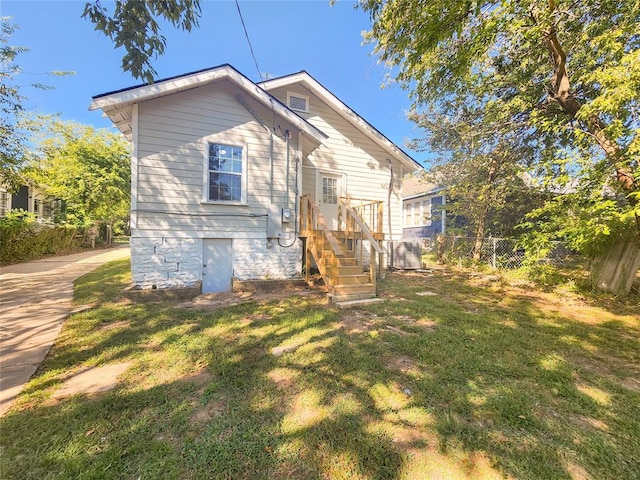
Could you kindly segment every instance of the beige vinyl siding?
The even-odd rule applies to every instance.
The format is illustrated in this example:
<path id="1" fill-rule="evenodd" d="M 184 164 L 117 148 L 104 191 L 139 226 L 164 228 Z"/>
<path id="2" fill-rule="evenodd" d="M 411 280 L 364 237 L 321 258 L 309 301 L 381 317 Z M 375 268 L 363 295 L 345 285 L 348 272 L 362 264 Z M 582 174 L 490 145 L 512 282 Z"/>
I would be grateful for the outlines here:
<path id="1" fill-rule="evenodd" d="M 270 135 L 235 98 L 237 92 L 223 82 L 140 103 L 138 109 L 138 189 L 137 193 L 138 233 L 148 235 L 168 232 L 202 237 L 211 236 L 223 237 L 229 235 L 240 238 L 261 237 L 266 235 L 266 216 L 271 191 L 269 154 L 270 146 Z M 246 205 L 227 205 L 204 202 L 205 166 L 208 142 L 227 143 L 244 147 L 247 160 Z M 280 138 L 274 137 L 273 153 L 274 163 L 274 198 L 281 204 L 285 186 L 285 142 Z M 272 118 L 265 114 L 261 120 L 268 125 Z M 293 180 L 293 167 L 290 173 Z"/>
<path id="2" fill-rule="evenodd" d="M 314 166 L 309 164 L 310 165 L 304 165 L 302 169 L 302 195 L 310 193 L 315 199 L 316 196 L 316 190 L 315 192 L 316 184 L 316 170 Z"/>
<path id="3" fill-rule="evenodd" d="M 310 193 L 315 196 L 315 176 L 317 170 L 339 171 L 346 174 L 346 186 L 347 194 L 354 198 L 361 198 L 371 200 L 380 200 L 385 202 L 384 217 L 384 230 L 387 238 L 399 239 L 402 234 L 401 164 L 368 136 L 306 89 L 291 86 L 271 91 L 272 94 L 282 101 L 286 101 L 286 91 L 309 95 L 309 113 L 298 113 L 330 137 L 317 149 L 313 152 L 305 164 L 314 168 L 303 168 L 303 194 Z M 390 178 L 389 158 L 392 162 L 395 182 L 391 197 L 391 236 L 389 236 L 389 224 L 387 203 Z"/>

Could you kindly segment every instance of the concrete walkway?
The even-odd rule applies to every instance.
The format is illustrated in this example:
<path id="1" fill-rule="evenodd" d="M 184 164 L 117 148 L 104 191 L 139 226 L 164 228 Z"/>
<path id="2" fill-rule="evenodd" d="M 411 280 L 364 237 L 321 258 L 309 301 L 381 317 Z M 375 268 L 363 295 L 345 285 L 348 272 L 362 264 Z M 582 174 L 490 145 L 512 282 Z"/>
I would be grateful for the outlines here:
<path id="1" fill-rule="evenodd" d="M 72 311 L 73 281 L 79 277 L 110 261 L 129 257 L 129 245 L 105 250 L 98 250 L 65 256 L 54 257 L 0 268 L 0 418 L 8 411 L 15 398 L 34 373 L 52 346 L 65 320 Z"/>

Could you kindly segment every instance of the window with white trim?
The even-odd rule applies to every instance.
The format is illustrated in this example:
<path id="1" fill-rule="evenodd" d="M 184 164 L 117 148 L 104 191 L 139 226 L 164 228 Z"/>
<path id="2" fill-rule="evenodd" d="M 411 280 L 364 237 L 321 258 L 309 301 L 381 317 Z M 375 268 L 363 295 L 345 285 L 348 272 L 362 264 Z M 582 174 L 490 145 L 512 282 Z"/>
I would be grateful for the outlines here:
<path id="1" fill-rule="evenodd" d="M 432 222 L 432 207 L 431 198 L 421 200 L 410 200 L 404 201 L 404 227 L 421 226 L 430 226 Z"/>
<path id="2" fill-rule="evenodd" d="M 309 112 L 309 97 L 305 95 L 301 95 L 296 93 L 287 92 L 287 105 L 291 110 L 304 112 L 307 113 Z"/>
<path id="3" fill-rule="evenodd" d="M 213 202 L 222 202 L 239 203 L 244 201 L 245 195 L 244 189 L 246 170 L 243 153 L 243 147 L 218 143 L 210 143 L 208 155 L 207 196 L 207 200 Z"/>
<path id="4" fill-rule="evenodd" d="M 426 225 L 430 226 L 432 222 L 432 205 L 431 198 L 427 199 L 422 202 L 422 211 L 421 216 L 423 224 Z"/>

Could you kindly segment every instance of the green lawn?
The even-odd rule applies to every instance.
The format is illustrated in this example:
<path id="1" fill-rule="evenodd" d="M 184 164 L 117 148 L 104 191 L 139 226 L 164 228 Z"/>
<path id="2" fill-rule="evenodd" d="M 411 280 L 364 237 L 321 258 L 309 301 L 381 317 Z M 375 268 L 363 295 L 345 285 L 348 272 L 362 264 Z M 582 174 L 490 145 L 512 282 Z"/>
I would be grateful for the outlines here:
<path id="1" fill-rule="evenodd" d="M 384 303 L 348 310 L 335 309 L 320 296 L 291 297 L 213 309 L 156 303 L 138 304 L 114 303 L 113 293 L 102 294 L 102 284 L 112 293 L 127 283 L 127 261 L 110 264 L 77 282 L 77 302 L 94 301 L 96 306 L 70 317 L 48 358 L 1 422 L 1 478 L 32 479 L 317 479 L 640 479 L 640 319 L 637 305 L 612 301 L 605 303 L 571 293 L 545 293 L 451 270 L 391 274 L 378 286 Z M 114 389 L 105 392 L 60 398 L 55 395 L 64 379 L 83 369 L 124 363 L 127 369 Z"/>

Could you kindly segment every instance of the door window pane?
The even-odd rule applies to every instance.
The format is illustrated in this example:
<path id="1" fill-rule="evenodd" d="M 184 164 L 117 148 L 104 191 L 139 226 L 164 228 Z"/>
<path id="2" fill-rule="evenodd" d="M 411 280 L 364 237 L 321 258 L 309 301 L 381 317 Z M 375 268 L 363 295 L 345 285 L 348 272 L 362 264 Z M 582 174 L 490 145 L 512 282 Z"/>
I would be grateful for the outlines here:
<path id="1" fill-rule="evenodd" d="M 322 202 L 326 204 L 338 204 L 338 184 L 337 186 L 338 179 L 330 177 L 322 177 Z"/>

